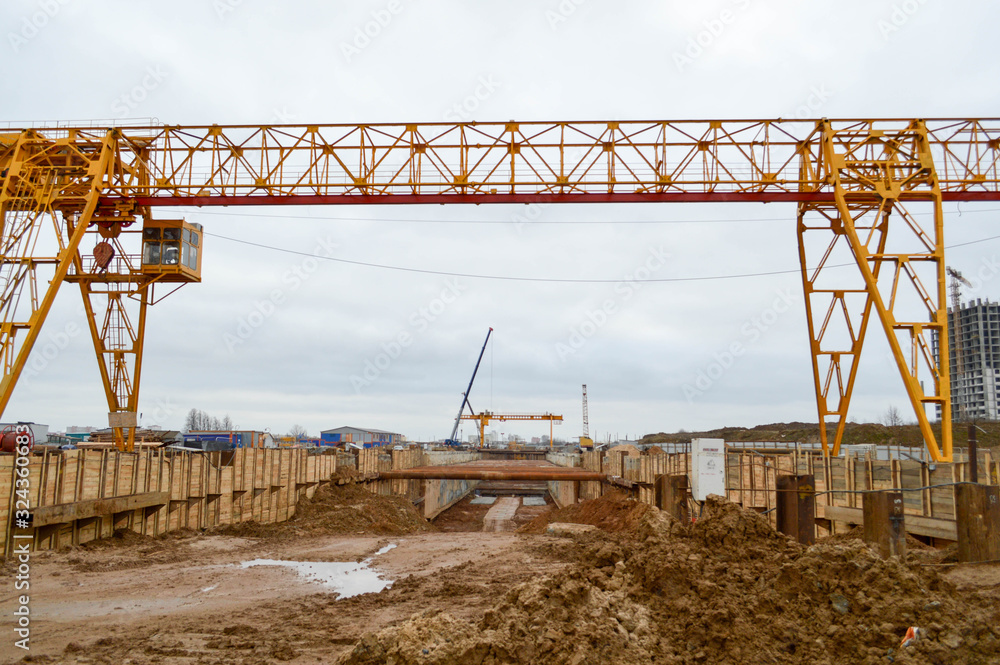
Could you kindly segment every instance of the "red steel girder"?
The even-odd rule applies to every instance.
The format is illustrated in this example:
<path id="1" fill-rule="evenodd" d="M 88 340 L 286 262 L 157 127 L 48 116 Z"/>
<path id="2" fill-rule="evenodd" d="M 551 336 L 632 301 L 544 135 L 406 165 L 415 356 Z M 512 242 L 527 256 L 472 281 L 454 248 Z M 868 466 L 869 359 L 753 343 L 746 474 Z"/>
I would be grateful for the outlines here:
<path id="1" fill-rule="evenodd" d="M 762 203 L 832 203 L 835 196 L 829 192 L 719 192 L 607 193 L 558 194 L 392 194 L 376 195 L 352 194 L 277 196 L 264 195 L 171 197 L 165 196 L 141 196 L 128 199 L 120 197 L 101 197 L 101 206 L 114 206 L 131 202 L 138 206 L 163 207 L 187 206 L 198 207 L 229 206 L 355 205 L 476 204 L 607 203 L 654 203 L 658 202 L 697 203 L 751 202 Z M 948 202 L 1000 201 L 1000 191 L 942 192 L 942 200 Z"/>
<path id="2" fill-rule="evenodd" d="M 439 480 L 467 480 L 570 481 L 604 481 L 605 475 L 599 472 L 582 470 L 578 468 L 513 465 L 476 466 L 466 465 L 451 465 L 447 466 L 417 467 L 403 470 L 382 471 L 379 475 L 381 479 L 396 480 L 434 479 Z"/>

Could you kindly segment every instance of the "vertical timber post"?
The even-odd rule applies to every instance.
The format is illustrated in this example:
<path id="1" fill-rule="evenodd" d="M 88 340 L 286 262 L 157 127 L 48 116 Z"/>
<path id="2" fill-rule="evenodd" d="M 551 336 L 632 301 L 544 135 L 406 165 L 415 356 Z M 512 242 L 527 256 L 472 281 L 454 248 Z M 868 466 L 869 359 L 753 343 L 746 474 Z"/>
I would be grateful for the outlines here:
<path id="1" fill-rule="evenodd" d="M 958 557 L 960 562 L 995 561 L 1000 559 L 1000 487 L 966 483 L 955 486 L 956 504 L 956 517 L 958 537 Z"/>
<path id="2" fill-rule="evenodd" d="M 969 474 L 968 481 L 974 483 L 978 483 L 978 444 L 975 424 L 970 424 L 968 428 L 968 452 Z"/>
<path id="3" fill-rule="evenodd" d="M 777 490 L 776 517 L 778 531 L 794 538 L 801 544 L 810 545 L 815 542 L 815 488 L 814 477 L 810 475 L 782 475 L 777 478 L 776 488 Z"/>
<path id="4" fill-rule="evenodd" d="M 901 556 L 905 554 L 905 541 L 904 506 L 902 492 L 896 491 L 867 492 L 863 496 L 863 535 L 865 542 L 876 547 L 882 557 Z"/>
<path id="5" fill-rule="evenodd" d="M 657 478 L 655 488 L 656 495 L 655 499 L 657 507 L 667 512 L 672 517 L 684 523 L 690 523 L 690 516 L 687 499 L 688 493 L 688 477 L 684 475 L 662 475 Z"/>

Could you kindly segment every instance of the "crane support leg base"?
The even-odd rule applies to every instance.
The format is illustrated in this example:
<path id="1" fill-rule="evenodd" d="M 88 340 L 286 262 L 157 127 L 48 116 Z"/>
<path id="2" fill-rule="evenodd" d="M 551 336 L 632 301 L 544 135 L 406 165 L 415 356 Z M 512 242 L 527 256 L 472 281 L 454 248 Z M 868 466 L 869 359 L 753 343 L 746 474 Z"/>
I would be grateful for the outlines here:
<path id="1" fill-rule="evenodd" d="M 894 556 L 904 556 L 906 551 L 906 534 L 904 518 L 904 506 L 902 492 L 894 491 L 871 492 L 863 495 L 863 537 L 866 543 L 875 547 L 883 558 Z"/>
<path id="2" fill-rule="evenodd" d="M 955 487 L 958 546 L 958 557 L 960 562 L 995 561 L 1000 559 L 1000 487 L 971 484 L 963 484 Z"/>
<path id="3" fill-rule="evenodd" d="M 778 531 L 790 536 L 806 546 L 815 543 L 815 484 L 813 475 L 782 475 L 777 478 L 777 503 L 776 510 Z"/>

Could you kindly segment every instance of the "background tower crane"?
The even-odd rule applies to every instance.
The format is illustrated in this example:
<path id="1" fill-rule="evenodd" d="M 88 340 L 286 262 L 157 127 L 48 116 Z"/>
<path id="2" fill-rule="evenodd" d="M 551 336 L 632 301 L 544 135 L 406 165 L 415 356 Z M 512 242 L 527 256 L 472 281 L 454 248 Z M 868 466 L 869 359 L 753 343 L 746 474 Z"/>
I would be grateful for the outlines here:
<path id="1" fill-rule="evenodd" d="M 961 332 L 961 285 L 973 286 L 960 272 L 948 266 L 946 270 L 951 279 L 950 287 L 952 306 L 952 325 L 953 345 L 955 353 L 955 365 L 952 386 L 953 401 L 958 407 L 958 413 L 952 415 L 960 421 L 966 420 L 966 407 L 967 397 L 963 392 L 964 370 L 964 357 L 963 340 Z M 940 353 L 948 353 L 947 348 L 941 348 Z"/>
<path id="2" fill-rule="evenodd" d="M 580 439 L 580 448 L 583 450 L 592 450 L 594 445 L 593 441 L 589 435 L 589 418 L 588 407 L 587 388 L 586 384 L 582 384 L 582 401 L 583 423 L 583 433 Z"/>

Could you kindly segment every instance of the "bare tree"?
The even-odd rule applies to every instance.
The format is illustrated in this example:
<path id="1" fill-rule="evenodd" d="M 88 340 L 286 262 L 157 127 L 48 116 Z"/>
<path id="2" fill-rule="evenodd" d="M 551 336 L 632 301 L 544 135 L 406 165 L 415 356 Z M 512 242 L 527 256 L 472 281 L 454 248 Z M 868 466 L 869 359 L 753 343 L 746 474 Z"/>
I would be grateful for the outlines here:
<path id="1" fill-rule="evenodd" d="M 199 413 L 197 409 L 192 408 L 187 415 L 184 426 L 184 430 L 188 432 L 198 429 L 198 413 Z"/>
<path id="2" fill-rule="evenodd" d="M 222 420 L 212 416 L 198 409 L 191 409 L 187 415 L 185 422 L 185 431 L 228 430 L 232 430 L 232 424 L 228 415 Z"/>
<path id="3" fill-rule="evenodd" d="M 294 424 L 288 434 L 288 436 L 296 440 L 299 440 L 304 438 L 308 438 L 308 433 L 305 428 L 298 424 Z"/>
<path id="4" fill-rule="evenodd" d="M 887 410 L 883 415 L 882 420 L 882 424 L 888 427 L 897 427 L 903 425 L 903 420 L 899 411 L 894 405 L 890 405 Z"/>

